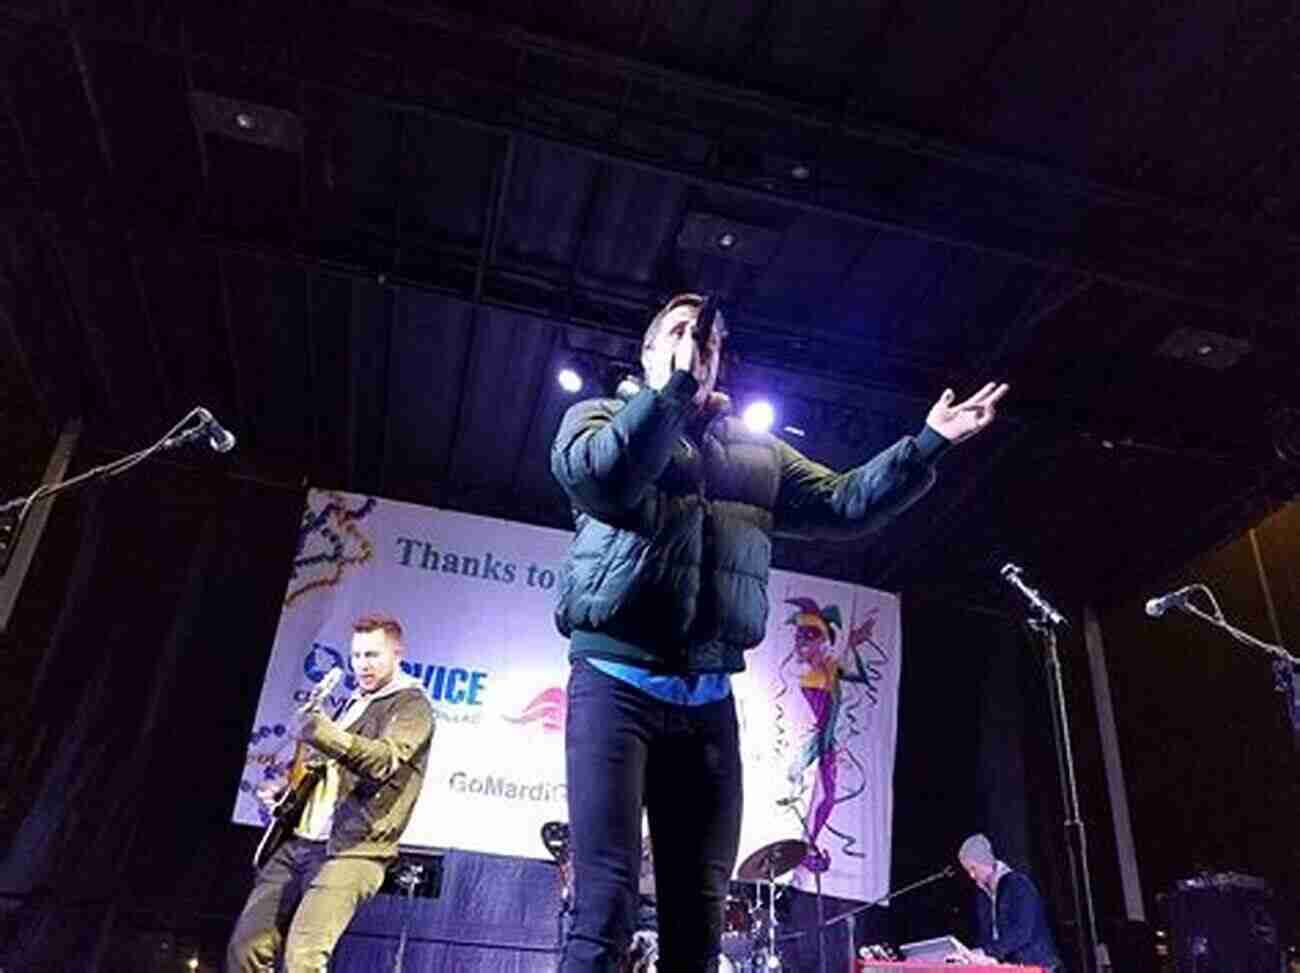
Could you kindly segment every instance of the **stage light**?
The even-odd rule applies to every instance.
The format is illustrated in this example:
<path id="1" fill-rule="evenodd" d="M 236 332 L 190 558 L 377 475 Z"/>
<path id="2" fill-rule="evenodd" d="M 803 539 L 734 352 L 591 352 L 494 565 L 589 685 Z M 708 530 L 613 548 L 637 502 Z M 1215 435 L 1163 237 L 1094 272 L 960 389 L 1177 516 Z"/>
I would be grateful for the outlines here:
<path id="1" fill-rule="evenodd" d="M 570 394 L 577 394 L 583 387 L 583 380 L 580 374 L 572 368 L 562 368 L 557 374 L 557 380 L 564 391 Z"/>
<path id="2" fill-rule="evenodd" d="M 256 116 L 249 112 L 241 111 L 234 114 L 234 123 L 240 129 L 246 131 L 251 131 L 258 127 L 258 122 Z"/>
<path id="3" fill-rule="evenodd" d="M 187 967 L 191 970 L 197 970 L 199 966 L 199 959 L 196 957 L 191 957 L 187 962 Z"/>
<path id="4" fill-rule="evenodd" d="M 716 239 L 716 245 L 721 249 L 727 250 L 732 248 L 737 244 L 738 240 L 737 235 L 729 231 L 720 234 Z"/>
<path id="5" fill-rule="evenodd" d="M 810 167 L 802 163 L 798 163 L 793 165 L 790 171 L 791 177 L 798 181 L 805 181 L 810 177 L 811 173 Z"/>
<path id="6" fill-rule="evenodd" d="M 772 405 L 765 400 L 758 400 L 747 406 L 742 414 L 742 418 L 745 424 L 751 431 L 759 433 L 766 432 L 770 430 L 775 420 L 775 411 Z"/>

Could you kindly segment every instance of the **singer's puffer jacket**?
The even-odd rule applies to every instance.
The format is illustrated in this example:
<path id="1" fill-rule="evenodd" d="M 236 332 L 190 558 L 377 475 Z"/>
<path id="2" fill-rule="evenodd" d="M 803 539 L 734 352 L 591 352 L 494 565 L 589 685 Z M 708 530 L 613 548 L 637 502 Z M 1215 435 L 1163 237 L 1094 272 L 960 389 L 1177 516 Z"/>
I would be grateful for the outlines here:
<path id="1" fill-rule="evenodd" d="M 552 472 L 573 503 L 576 533 L 561 571 L 556 621 L 560 632 L 571 639 L 570 654 L 621 659 L 668 673 L 734 672 L 744 670 L 743 652 L 763 640 L 768 614 L 767 584 L 773 534 L 845 539 L 870 533 L 915 501 L 934 483 L 933 463 L 947 442 L 927 426 L 917 437 L 906 436 L 864 465 L 842 474 L 811 461 L 773 435 L 753 432 L 723 409 L 695 410 L 690 403 L 698 387 L 692 375 L 678 371 L 659 392 L 644 387 L 624 399 L 591 399 L 573 405 L 564 417 L 551 451 Z"/>

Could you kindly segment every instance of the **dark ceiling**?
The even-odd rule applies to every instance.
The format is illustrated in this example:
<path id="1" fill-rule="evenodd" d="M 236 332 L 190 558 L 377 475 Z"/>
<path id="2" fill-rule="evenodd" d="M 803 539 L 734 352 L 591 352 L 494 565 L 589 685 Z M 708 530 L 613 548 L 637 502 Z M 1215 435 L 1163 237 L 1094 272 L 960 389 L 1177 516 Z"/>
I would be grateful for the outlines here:
<path id="1" fill-rule="evenodd" d="M 0 125 L 3 256 L 0 312 L 0 413 L 10 442 L 49 444 L 68 417 L 86 417 L 86 440 L 102 452 L 142 447 L 196 403 L 212 408 L 241 438 L 236 453 L 197 458 L 270 483 L 327 485 L 561 527 L 569 517 L 547 470 L 546 448 L 568 400 L 552 376 L 566 360 L 600 382 L 634 359 L 637 337 L 655 304 L 681 288 L 718 290 L 730 299 L 734 352 L 725 381 L 735 396 L 771 392 L 809 455 L 841 467 L 862 460 L 918 424 L 946 384 L 968 393 L 987 377 L 1014 384 L 998 426 L 944 461 L 936 494 L 870 543 L 779 546 L 778 563 L 889 588 L 989 598 L 1000 560 L 1014 555 L 1054 589 L 1090 595 L 1151 579 L 1293 495 L 1300 479 L 1273 442 L 1298 435 L 1300 196 L 1300 14 L 1293 3 L 959 3 L 624 0 L 606 3 L 186 3 L 163 0 L 0 1 L 5 97 Z"/>

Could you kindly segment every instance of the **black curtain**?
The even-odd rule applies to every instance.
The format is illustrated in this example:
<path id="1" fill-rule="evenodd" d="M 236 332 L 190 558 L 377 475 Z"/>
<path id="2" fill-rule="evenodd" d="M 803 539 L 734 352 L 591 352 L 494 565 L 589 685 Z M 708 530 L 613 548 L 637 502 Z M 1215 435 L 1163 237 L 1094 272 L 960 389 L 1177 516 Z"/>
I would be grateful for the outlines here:
<path id="1" fill-rule="evenodd" d="M 245 859 L 246 834 L 227 825 L 246 740 L 282 592 L 302 496 L 202 470 L 155 463 L 129 477 L 59 501 L 5 641 L 29 661 L 27 708 L 14 715 L 3 755 L 8 785 L 3 807 L 4 845 L 0 849 L 0 888 L 5 906 L 3 966 L 25 970 L 142 969 L 112 954 L 117 933 L 144 918 L 157 929 L 190 929 L 203 914 L 230 912 L 238 894 L 227 891 L 228 878 Z"/>

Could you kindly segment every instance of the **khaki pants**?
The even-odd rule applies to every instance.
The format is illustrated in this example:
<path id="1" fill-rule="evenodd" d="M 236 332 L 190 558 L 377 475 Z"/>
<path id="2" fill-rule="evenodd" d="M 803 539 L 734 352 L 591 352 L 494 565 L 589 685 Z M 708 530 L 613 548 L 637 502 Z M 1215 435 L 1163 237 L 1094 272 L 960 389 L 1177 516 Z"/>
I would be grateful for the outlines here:
<path id="1" fill-rule="evenodd" d="M 334 948 L 360 904 L 378 892 L 385 874 L 385 862 L 369 858 L 327 857 L 323 843 L 294 838 L 281 847 L 258 873 L 255 885 L 234 928 L 227 952 L 226 973 L 273 973 L 277 956 L 283 945 L 285 973 L 325 973 Z"/>

